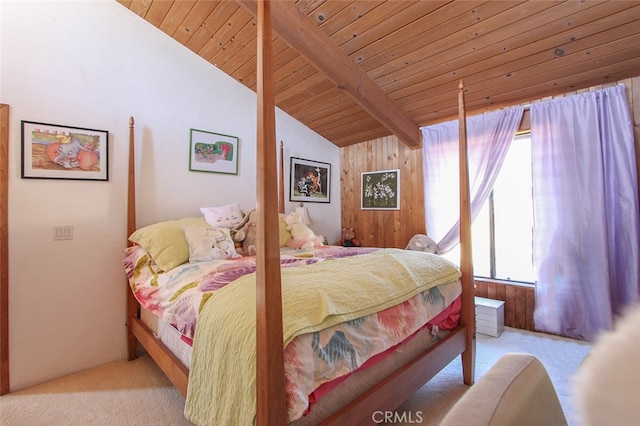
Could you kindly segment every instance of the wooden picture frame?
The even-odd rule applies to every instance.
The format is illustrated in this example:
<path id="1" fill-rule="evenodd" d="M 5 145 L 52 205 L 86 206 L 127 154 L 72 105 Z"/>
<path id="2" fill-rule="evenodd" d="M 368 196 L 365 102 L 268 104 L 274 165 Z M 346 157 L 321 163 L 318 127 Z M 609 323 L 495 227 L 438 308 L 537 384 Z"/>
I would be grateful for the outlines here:
<path id="1" fill-rule="evenodd" d="M 22 157 L 21 178 L 88 180 L 108 181 L 108 131 L 62 125 L 28 121 L 22 120 L 21 125 L 21 153 Z"/>
<path id="2" fill-rule="evenodd" d="M 361 208 L 364 210 L 400 210 L 400 169 L 388 170 L 369 172 L 362 172 L 361 177 Z"/>
<path id="3" fill-rule="evenodd" d="M 290 178 L 290 201 L 325 203 L 330 203 L 331 183 L 331 164 L 328 163 L 304 159 L 295 157 L 291 157 Z"/>
<path id="4" fill-rule="evenodd" d="M 190 129 L 190 136 L 189 171 L 216 173 L 238 175 L 239 138 L 234 136 L 201 130 L 195 129 Z"/>

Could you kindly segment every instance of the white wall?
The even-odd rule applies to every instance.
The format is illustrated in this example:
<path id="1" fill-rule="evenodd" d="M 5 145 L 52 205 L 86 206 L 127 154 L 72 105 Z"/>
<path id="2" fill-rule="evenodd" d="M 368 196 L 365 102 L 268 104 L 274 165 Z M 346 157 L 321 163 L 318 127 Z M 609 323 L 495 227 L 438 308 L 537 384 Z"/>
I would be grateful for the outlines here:
<path id="1" fill-rule="evenodd" d="M 128 126 L 129 115 L 135 116 L 136 125 L 139 226 L 165 219 L 199 214 L 198 207 L 237 202 L 246 210 L 255 206 L 255 180 L 256 96 L 250 91 L 114 1 L 100 0 L 78 2 L 1 0 L 0 5 L 0 102 L 10 104 L 9 203 L 9 301 L 11 386 L 14 390 L 127 356 L 124 331 L 126 282 L 121 264 L 126 238 L 126 194 Z M 109 182 L 29 179 L 20 178 L 20 119 L 109 131 Z M 277 139 L 285 142 L 285 164 L 287 168 L 292 155 L 333 164 L 331 204 L 308 203 L 316 232 L 334 241 L 339 238 L 339 149 L 286 114 L 277 111 Z M 240 137 L 239 175 L 188 172 L 189 131 L 191 127 Z M 53 241 L 53 225 L 70 223 L 74 228 L 73 241 Z M 289 211 L 296 203 L 287 203 Z"/>

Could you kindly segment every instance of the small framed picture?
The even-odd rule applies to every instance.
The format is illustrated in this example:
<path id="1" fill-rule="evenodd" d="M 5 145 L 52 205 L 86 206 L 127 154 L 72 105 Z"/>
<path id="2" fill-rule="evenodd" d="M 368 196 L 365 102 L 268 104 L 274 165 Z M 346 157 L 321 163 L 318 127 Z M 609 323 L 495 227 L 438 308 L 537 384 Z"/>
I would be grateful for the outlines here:
<path id="1" fill-rule="evenodd" d="M 238 171 L 239 138 L 238 137 L 195 129 L 191 129 L 190 140 L 189 170 L 193 171 L 217 173 L 237 175 Z"/>
<path id="2" fill-rule="evenodd" d="M 389 170 L 370 172 L 363 172 L 361 176 L 361 208 L 364 210 L 400 210 L 400 198 L 399 194 L 400 188 L 400 169 L 395 170 Z"/>
<path id="3" fill-rule="evenodd" d="M 331 165 L 327 163 L 291 157 L 290 201 L 330 203 Z"/>
<path id="4" fill-rule="evenodd" d="M 21 178 L 64 179 L 89 180 L 108 181 L 108 131 L 28 121 L 21 121 L 21 151 L 22 157 Z"/>

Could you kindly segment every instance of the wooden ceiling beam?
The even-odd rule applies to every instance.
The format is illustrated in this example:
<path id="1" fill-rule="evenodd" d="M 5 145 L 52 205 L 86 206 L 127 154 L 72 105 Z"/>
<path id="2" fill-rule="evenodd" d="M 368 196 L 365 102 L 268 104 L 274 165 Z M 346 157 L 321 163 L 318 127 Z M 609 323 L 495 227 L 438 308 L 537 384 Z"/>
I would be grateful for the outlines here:
<path id="1" fill-rule="evenodd" d="M 274 1 L 271 5 L 271 9 L 273 21 L 273 30 L 288 44 L 302 55 L 338 87 L 349 94 L 357 103 L 400 140 L 412 148 L 417 148 L 421 146 L 421 140 L 419 127 L 409 115 L 395 102 L 345 53 L 336 45 L 330 37 L 305 15 L 301 13 L 293 2 L 281 1 Z M 257 12 L 257 6 L 255 1 L 247 0 L 236 1 L 255 16 Z"/>

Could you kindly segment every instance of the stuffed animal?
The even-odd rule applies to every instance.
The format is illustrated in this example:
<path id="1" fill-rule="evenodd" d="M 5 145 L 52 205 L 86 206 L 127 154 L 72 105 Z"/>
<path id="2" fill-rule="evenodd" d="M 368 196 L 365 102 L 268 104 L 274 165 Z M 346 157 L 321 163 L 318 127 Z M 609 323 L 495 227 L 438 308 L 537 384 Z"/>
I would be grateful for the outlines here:
<path id="1" fill-rule="evenodd" d="M 317 236 L 302 220 L 299 214 L 293 211 L 284 219 L 287 225 L 287 230 L 291 233 L 292 239 L 287 243 L 290 247 L 307 251 L 311 251 L 316 247 L 322 247 L 324 239 L 322 236 Z"/>
<path id="2" fill-rule="evenodd" d="M 439 248 L 436 242 L 432 239 L 426 235 L 422 234 L 415 234 L 410 240 L 405 249 L 408 250 L 421 251 L 429 253 L 439 254 Z"/>
<path id="3" fill-rule="evenodd" d="M 341 239 L 338 243 L 339 246 L 348 247 L 360 247 L 360 241 L 355 238 L 355 233 L 353 228 L 342 228 L 342 232 Z"/>
<path id="4" fill-rule="evenodd" d="M 237 252 L 244 256 L 251 256 L 256 255 L 257 225 L 257 214 L 255 208 L 246 214 L 241 222 L 233 228 L 234 233 L 232 238 L 235 242 L 240 243 L 240 247 L 235 248 Z"/>

